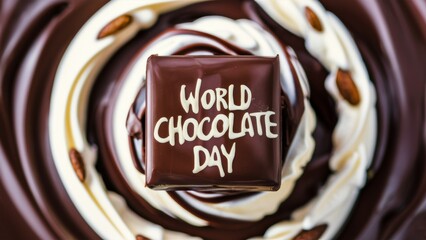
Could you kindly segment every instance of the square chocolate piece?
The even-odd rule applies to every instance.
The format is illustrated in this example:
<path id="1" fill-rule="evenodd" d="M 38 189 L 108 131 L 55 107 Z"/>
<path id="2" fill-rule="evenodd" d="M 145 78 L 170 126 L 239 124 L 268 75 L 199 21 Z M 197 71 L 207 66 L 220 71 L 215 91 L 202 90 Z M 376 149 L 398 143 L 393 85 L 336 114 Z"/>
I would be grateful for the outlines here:
<path id="1" fill-rule="evenodd" d="M 146 185 L 152 189 L 165 190 L 229 190 L 252 191 L 278 190 L 280 186 L 282 161 L 281 144 L 282 129 L 281 122 L 281 92 L 278 56 L 274 58 L 250 56 L 151 56 L 147 64 L 147 102 L 145 127 L 146 147 Z"/>

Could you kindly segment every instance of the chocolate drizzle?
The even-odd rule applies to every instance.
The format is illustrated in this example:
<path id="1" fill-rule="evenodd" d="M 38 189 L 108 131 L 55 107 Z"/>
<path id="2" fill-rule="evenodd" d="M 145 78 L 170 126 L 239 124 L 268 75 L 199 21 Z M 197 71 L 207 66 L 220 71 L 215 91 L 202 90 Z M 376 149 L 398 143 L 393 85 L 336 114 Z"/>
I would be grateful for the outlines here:
<path id="1" fill-rule="evenodd" d="M 167 228 L 185 232 L 208 239 L 245 238 L 262 234 L 268 226 L 289 216 L 292 210 L 304 204 L 314 196 L 329 174 L 328 160 L 331 149 L 331 132 L 336 122 L 333 103 L 323 87 L 326 70 L 304 49 L 303 40 L 291 34 L 275 23 L 251 1 L 213 1 L 194 5 L 163 15 L 152 29 L 142 31 L 111 58 L 100 74 L 94 86 L 88 111 L 88 139 L 99 147 L 100 154 L 98 167 L 109 189 L 121 194 L 136 213 Z M 203 215 L 181 203 L 196 215 L 209 220 L 211 227 L 195 228 L 154 209 L 130 188 L 120 170 L 111 141 L 111 99 L 115 98 L 129 59 L 146 44 L 175 23 L 190 21 L 202 16 L 216 14 L 234 18 L 251 18 L 268 27 L 282 42 L 295 50 L 308 76 L 312 93 L 311 101 L 318 118 L 318 125 L 314 134 L 317 144 L 313 160 L 306 168 L 294 191 L 276 213 L 256 223 L 244 222 Z M 54 239 L 63 238 L 94 239 L 98 238 L 85 222 L 73 205 L 64 189 L 53 164 L 48 138 L 48 123 L 50 94 L 55 72 L 65 49 L 75 34 L 90 16 L 107 1 L 68 0 L 30 1 L 0 0 L 0 123 L 0 237 L 6 239 Z M 425 226 L 426 202 L 426 155 L 425 88 L 426 70 L 423 65 L 426 54 L 425 27 L 424 5 L 414 0 L 401 4 L 354 0 L 322 0 L 323 5 L 338 16 L 351 32 L 362 54 L 378 92 L 379 136 L 370 179 L 362 191 L 349 219 L 338 238 L 343 239 L 415 239 L 425 235 Z M 181 202 L 178 193 L 171 193 L 177 202 Z"/>

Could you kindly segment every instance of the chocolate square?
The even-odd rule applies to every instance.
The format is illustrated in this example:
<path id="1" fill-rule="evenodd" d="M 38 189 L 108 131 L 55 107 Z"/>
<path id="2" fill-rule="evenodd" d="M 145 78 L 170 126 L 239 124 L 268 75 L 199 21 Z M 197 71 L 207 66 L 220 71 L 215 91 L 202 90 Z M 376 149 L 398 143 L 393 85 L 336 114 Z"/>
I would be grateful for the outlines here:
<path id="1" fill-rule="evenodd" d="M 279 75 L 279 58 L 248 56 L 150 56 L 147 65 L 147 103 L 145 128 L 146 134 L 146 185 L 152 189 L 165 190 L 231 190 L 254 191 L 278 190 L 280 186 L 282 161 L 281 144 L 281 114 L 280 101 L 281 91 Z"/>

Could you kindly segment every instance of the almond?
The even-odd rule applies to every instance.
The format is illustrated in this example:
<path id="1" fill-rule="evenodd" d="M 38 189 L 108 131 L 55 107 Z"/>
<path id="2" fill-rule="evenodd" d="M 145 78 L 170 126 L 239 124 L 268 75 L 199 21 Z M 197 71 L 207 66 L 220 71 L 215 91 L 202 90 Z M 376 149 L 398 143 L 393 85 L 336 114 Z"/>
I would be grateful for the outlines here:
<path id="1" fill-rule="evenodd" d="M 349 71 L 339 69 L 336 75 L 336 81 L 337 87 L 342 97 L 352 105 L 358 105 L 360 102 L 360 95 L 357 87 L 355 84 Z"/>
<path id="2" fill-rule="evenodd" d="M 319 225 L 310 230 L 302 230 L 298 235 L 293 238 L 293 240 L 318 240 L 322 235 L 325 231 L 327 227 L 327 225 Z"/>
<path id="3" fill-rule="evenodd" d="M 150 240 L 150 239 L 146 237 L 139 234 L 136 236 L 136 240 Z"/>
<path id="4" fill-rule="evenodd" d="M 76 149 L 72 148 L 69 152 L 69 155 L 72 166 L 78 178 L 81 182 L 84 182 L 85 180 L 86 175 L 84 163 L 83 159 L 81 155 Z"/>
<path id="5" fill-rule="evenodd" d="M 128 26 L 133 20 L 132 16 L 128 15 L 123 15 L 115 19 L 110 22 L 105 26 L 102 28 L 97 37 L 99 39 L 112 35 L 118 32 Z"/>
<path id="6" fill-rule="evenodd" d="M 319 18 L 315 12 L 309 7 L 305 7 L 305 16 L 307 19 L 312 28 L 314 28 L 316 31 L 321 32 L 323 31 L 323 26 Z"/>

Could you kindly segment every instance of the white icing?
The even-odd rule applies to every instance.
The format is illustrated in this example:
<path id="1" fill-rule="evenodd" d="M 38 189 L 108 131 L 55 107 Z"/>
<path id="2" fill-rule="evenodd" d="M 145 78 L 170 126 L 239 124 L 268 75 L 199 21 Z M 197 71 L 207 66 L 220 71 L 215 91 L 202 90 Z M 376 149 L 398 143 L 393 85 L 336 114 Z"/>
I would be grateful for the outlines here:
<path id="1" fill-rule="evenodd" d="M 191 91 L 189 94 L 188 98 L 186 98 L 185 93 L 186 89 L 186 85 L 182 85 L 180 93 L 180 100 L 181 104 L 184 109 L 186 113 L 189 113 L 189 107 L 191 107 L 193 112 L 196 114 L 199 112 L 199 94 L 202 80 L 198 78 L 197 81 L 195 90 L 195 94 L 194 95 Z"/>
<path id="2" fill-rule="evenodd" d="M 192 90 L 186 98 L 186 85 L 181 85 L 180 96 L 180 102 L 186 113 L 189 113 L 190 106 L 193 113 L 197 114 L 199 111 L 199 104 L 201 101 L 202 108 L 205 110 L 210 110 L 216 102 L 216 107 L 218 111 L 222 108 L 227 109 L 231 111 L 242 110 L 248 109 L 251 103 L 252 98 L 252 94 L 250 89 L 245 85 L 240 85 L 240 105 L 236 105 L 234 99 L 234 84 L 229 85 L 228 90 L 221 88 L 217 88 L 214 90 L 208 89 L 201 94 L 201 100 L 200 97 L 200 90 L 202 82 L 202 79 L 197 79 L 197 81 L 194 94 Z M 228 93 L 228 102 L 226 102 L 225 97 Z"/>
<path id="3" fill-rule="evenodd" d="M 235 153 L 236 143 L 233 143 L 231 148 L 230 151 L 227 151 L 225 147 L 222 144 L 221 147 L 221 151 L 223 155 L 224 155 L 227 160 L 227 171 L 228 173 L 232 173 L 233 171 L 233 161 L 235 157 Z"/>
<path id="4" fill-rule="evenodd" d="M 204 109 L 206 110 L 210 110 L 213 106 L 216 100 L 215 93 L 216 92 L 208 88 L 203 94 L 201 98 L 201 102 Z"/>
<path id="5" fill-rule="evenodd" d="M 211 129 L 213 130 L 208 134 L 212 136 L 209 138 L 203 138 L 203 140 L 200 136 L 200 140 L 205 141 L 206 141 L 212 138 L 212 137 L 217 138 L 223 137 L 226 133 L 228 128 L 229 128 L 229 119 L 226 115 L 222 114 L 218 114 L 213 120 Z M 201 124 L 197 129 L 198 132 L 201 133 L 203 132 L 203 127 Z M 221 121 L 222 131 L 218 131 L 220 124 Z"/>
<path id="6" fill-rule="evenodd" d="M 255 116 L 257 131 L 261 137 L 265 131 L 265 137 L 273 139 L 278 138 L 278 134 L 271 130 L 279 125 L 270 118 L 277 114 L 273 111 L 267 111 L 265 112 L 245 112 L 242 117 L 240 125 L 240 132 L 235 132 L 234 129 L 235 122 L 234 113 L 230 112 L 227 116 L 223 114 L 217 114 L 212 121 L 210 117 L 201 118 L 199 122 L 194 118 L 186 118 L 182 115 L 176 116 L 171 116 L 168 120 L 166 117 L 162 117 L 155 122 L 153 131 L 154 140 L 161 144 L 168 143 L 172 146 L 175 146 L 176 134 L 180 145 L 197 139 L 204 142 L 209 141 L 213 138 L 226 138 L 233 140 L 246 136 L 254 137 L 255 134 L 252 116 Z M 198 78 L 196 81 L 195 89 L 186 93 L 187 85 L 182 85 L 180 89 L 180 104 L 186 113 L 192 112 L 197 114 L 201 111 L 209 111 L 215 104 L 219 110 L 221 107 L 230 111 L 248 110 L 252 102 L 252 93 L 249 87 L 245 85 L 240 85 L 240 105 L 234 104 L 234 85 L 232 84 L 226 89 L 222 88 L 208 89 L 200 93 L 202 83 L 202 79 Z M 193 146 L 193 152 L 194 166 L 192 173 L 197 174 L 209 167 L 217 167 L 220 177 L 225 177 L 225 172 L 223 168 L 222 159 L 225 158 L 228 165 L 227 174 L 232 174 L 236 148 L 236 144 L 234 141 L 230 150 L 228 151 L 223 144 L 219 146 L 214 146 L 210 149 L 205 148 L 203 144 Z M 209 123 L 213 122 L 207 135 L 203 131 L 205 122 Z M 160 136 L 160 130 L 168 129 L 167 136 Z M 147 148 L 155 148 L 150 146 L 152 143 L 147 143 Z M 147 169 L 151 168 L 148 162 Z M 227 102 L 224 98 L 228 95 Z M 192 131 L 188 130 L 190 125 Z M 262 122 L 262 117 L 264 124 L 264 128 Z M 150 155 L 153 158 L 157 157 Z"/>
<path id="7" fill-rule="evenodd" d="M 266 136 L 266 137 L 273 139 L 278 137 L 276 127 L 279 125 L 270 118 L 276 114 L 274 111 L 267 111 L 263 112 L 246 112 L 244 113 L 240 122 L 235 121 L 234 113 L 223 114 L 219 114 L 214 117 L 213 120 L 209 117 L 201 118 L 199 123 L 195 118 L 185 118 L 181 115 L 173 116 L 168 119 L 166 117 L 162 117 L 154 124 L 154 139 L 160 143 L 168 143 L 172 146 L 175 146 L 176 140 L 181 145 L 188 141 L 193 141 L 197 139 L 204 141 L 208 141 L 214 138 L 220 138 L 226 135 L 230 139 L 232 140 L 244 137 L 247 135 L 251 137 L 255 136 L 253 121 L 255 121 L 257 127 L 256 131 L 261 137 L 264 131 Z M 205 124 L 211 122 L 211 128 L 207 134 L 203 130 Z M 160 131 L 165 128 L 168 129 L 167 136 L 161 136 Z M 190 123 L 194 131 L 193 136 L 190 136 L 188 130 Z M 242 127 L 239 132 L 234 130 L 236 123 Z"/>
<path id="8" fill-rule="evenodd" d="M 96 149 L 88 145 L 85 135 L 85 114 L 89 93 L 95 77 L 110 56 L 141 29 L 152 27 L 160 14 L 197 1 L 136 0 L 132 1 L 111 1 L 87 22 L 71 43 L 64 56 L 58 69 L 53 88 L 49 121 L 50 142 L 55 165 L 66 190 L 78 210 L 90 226 L 104 239 L 134 239 L 135 234 L 144 234 L 154 239 L 194 239 L 184 234 L 168 230 L 143 219 L 129 209 L 121 197 L 106 190 L 95 168 Z M 308 229 L 324 222 L 329 225 L 322 239 L 331 239 L 345 221 L 366 178 L 366 170 L 371 163 L 375 146 L 376 130 L 375 92 L 361 57 L 350 35 L 341 22 L 331 13 L 326 11 L 317 0 L 257 0 L 263 9 L 279 23 L 293 33 L 305 39 L 307 50 L 314 56 L 331 72 L 326 83 L 326 88 L 336 101 L 339 120 L 333 134 L 333 153 L 329 168 L 334 171 L 319 195 L 305 206 L 294 212 L 290 220 L 276 223 L 267 230 L 262 238 L 269 239 L 291 239 L 302 229 Z M 167 193 L 144 188 L 145 177 L 134 168 L 129 149 L 125 125 L 127 113 L 145 78 L 147 58 L 153 54 L 168 55 L 178 48 L 198 42 L 198 37 L 183 34 L 166 38 L 154 43 L 137 58 L 127 74 L 114 109 L 113 136 L 117 157 L 121 162 L 122 171 L 132 189 L 156 209 L 195 226 L 207 226 L 207 222 L 195 216 L 180 206 Z M 316 125 L 315 115 L 306 98 L 305 103 L 306 109 L 282 170 L 283 177 L 280 190 L 276 192 L 261 193 L 256 196 L 235 201 L 216 204 L 203 203 L 184 192 L 179 193 L 182 198 L 200 211 L 219 216 L 250 221 L 255 221 L 275 212 L 279 206 L 289 195 L 313 153 L 314 143 L 311 135 Z M 192 23 L 180 24 L 180 28 L 195 29 L 220 37 L 261 56 L 284 56 L 284 51 L 274 37 L 250 20 L 233 20 L 222 17 L 211 16 L 202 18 Z M 349 105 L 340 95 L 334 80 L 338 68 L 349 69 L 362 97 L 358 106 Z M 116 35 L 98 41 L 95 36 L 105 24 L 123 14 L 132 14 L 135 20 L 131 25 Z M 84 159 L 88 176 L 84 185 L 79 182 L 69 161 L 65 161 L 71 145 L 80 151 Z M 295 100 L 293 78 L 286 58 L 280 57 L 281 81 L 293 104 Z M 309 6 L 318 16 L 324 28 L 322 33 L 315 32 L 304 17 L 304 6 Z M 306 97 L 311 94 L 301 65 L 293 57 L 291 61 L 295 67 Z M 216 89 L 216 108 L 225 107 L 223 100 L 225 92 Z M 267 129 L 259 132 L 260 113 L 252 113 L 258 135 L 268 135 Z M 197 138 L 208 139 L 214 137 L 214 133 L 203 133 L 197 130 Z M 216 121 L 231 121 L 231 116 L 223 116 Z M 198 125 L 209 124 L 212 119 L 203 119 Z M 233 158 L 231 149 L 225 157 L 228 161 Z M 289 48 L 290 55 L 296 55 Z M 165 136 L 158 136 L 162 142 Z M 191 120 L 187 125 L 196 124 Z M 272 131 L 268 136 L 275 136 Z M 229 173 L 233 169 L 225 169 Z"/>
<path id="9" fill-rule="evenodd" d="M 196 139 L 197 135 L 197 134 L 196 130 L 200 130 L 197 128 L 198 124 L 196 120 L 197 119 L 192 118 L 188 118 L 184 123 L 183 128 L 183 134 L 186 142 L 187 141 L 193 141 Z M 193 134 L 191 137 L 188 130 L 189 129 L 189 124 L 193 125 L 192 126 L 192 130 Z"/>
<path id="10" fill-rule="evenodd" d="M 218 149 L 218 146 L 213 146 L 211 152 L 207 149 L 202 146 L 196 146 L 193 148 L 194 156 L 194 167 L 192 173 L 196 174 L 202 171 L 207 167 L 217 167 L 219 171 L 220 177 L 225 177 L 225 171 L 223 170 L 222 159 L 222 154 L 226 158 L 227 164 L 227 173 L 230 174 L 233 172 L 233 161 L 235 157 L 235 153 L 236 143 L 234 142 L 231 148 L 228 153 L 228 151 L 222 143 Z M 204 163 L 201 164 L 202 160 L 201 160 L 201 155 L 205 156 L 204 157 Z"/>
<path id="11" fill-rule="evenodd" d="M 154 127 L 154 132 L 153 132 L 155 140 L 161 143 L 165 143 L 170 142 L 171 145 L 173 146 L 170 139 L 170 134 L 165 137 L 161 137 L 159 133 L 159 130 L 162 123 L 167 123 L 169 120 L 165 117 L 161 117 L 156 123 Z"/>
<path id="12" fill-rule="evenodd" d="M 278 133 L 273 133 L 271 129 L 277 127 L 277 123 L 270 120 L 276 113 L 272 111 L 256 112 L 252 113 L 246 112 L 242 116 L 240 133 L 234 131 L 234 115 L 231 111 L 227 116 L 223 114 L 218 114 L 214 117 L 208 135 L 203 132 L 205 122 L 211 122 L 210 117 L 205 117 L 200 120 L 199 124 L 195 118 L 184 118 L 182 115 L 176 116 L 176 124 L 174 115 L 168 119 L 166 117 L 162 117 L 155 123 L 153 136 L 155 141 L 159 143 L 168 143 L 172 146 L 175 146 L 175 138 L 177 134 L 179 145 L 198 139 L 202 141 L 208 141 L 214 138 L 218 138 L 227 137 L 230 141 L 248 135 L 252 138 L 255 134 L 251 117 L 254 115 L 256 120 L 257 131 L 261 137 L 264 131 L 267 138 L 273 139 L 278 137 Z M 194 92 L 190 91 L 187 98 L 186 89 L 187 85 L 182 85 L 180 89 L 180 104 L 186 113 L 192 112 L 197 113 L 201 111 L 209 111 L 215 104 L 219 110 L 221 106 L 230 111 L 245 110 L 249 109 L 253 99 L 251 90 L 245 85 L 240 85 L 240 106 L 234 104 L 234 85 L 232 84 L 226 89 L 223 88 L 209 89 L 200 94 L 202 79 L 198 78 L 195 87 Z M 195 145 L 193 149 L 194 167 L 192 173 L 196 174 L 202 171 L 208 167 L 217 167 L 219 171 L 220 177 L 224 177 L 225 173 L 222 163 L 222 155 L 226 158 L 228 169 L 227 174 L 233 173 L 233 163 L 235 156 L 235 141 L 228 153 L 224 145 L 212 147 L 211 151 L 202 145 Z M 168 135 L 164 138 L 160 134 L 162 124 L 168 124 Z M 192 137 L 188 129 L 190 124 L 192 127 Z M 263 131 L 262 121 L 262 117 L 264 118 L 265 126 Z M 227 102 L 224 98 L 228 95 Z M 149 149 L 151 143 L 147 143 Z M 146 168 L 150 169 L 148 163 Z M 218 129 L 221 125 L 221 130 Z M 156 156 L 149 156 L 154 158 Z"/>
<path id="13" fill-rule="evenodd" d="M 175 144 L 175 137 L 176 133 L 178 135 L 179 143 L 181 146 L 184 142 L 185 138 L 183 135 L 182 122 L 182 116 L 177 116 L 176 124 L 174 124 L 174 118 L 176 117 L 170 117 L 168 126 L 169 138 L 169 142 L 171 146 L 174 146 Z"/>

